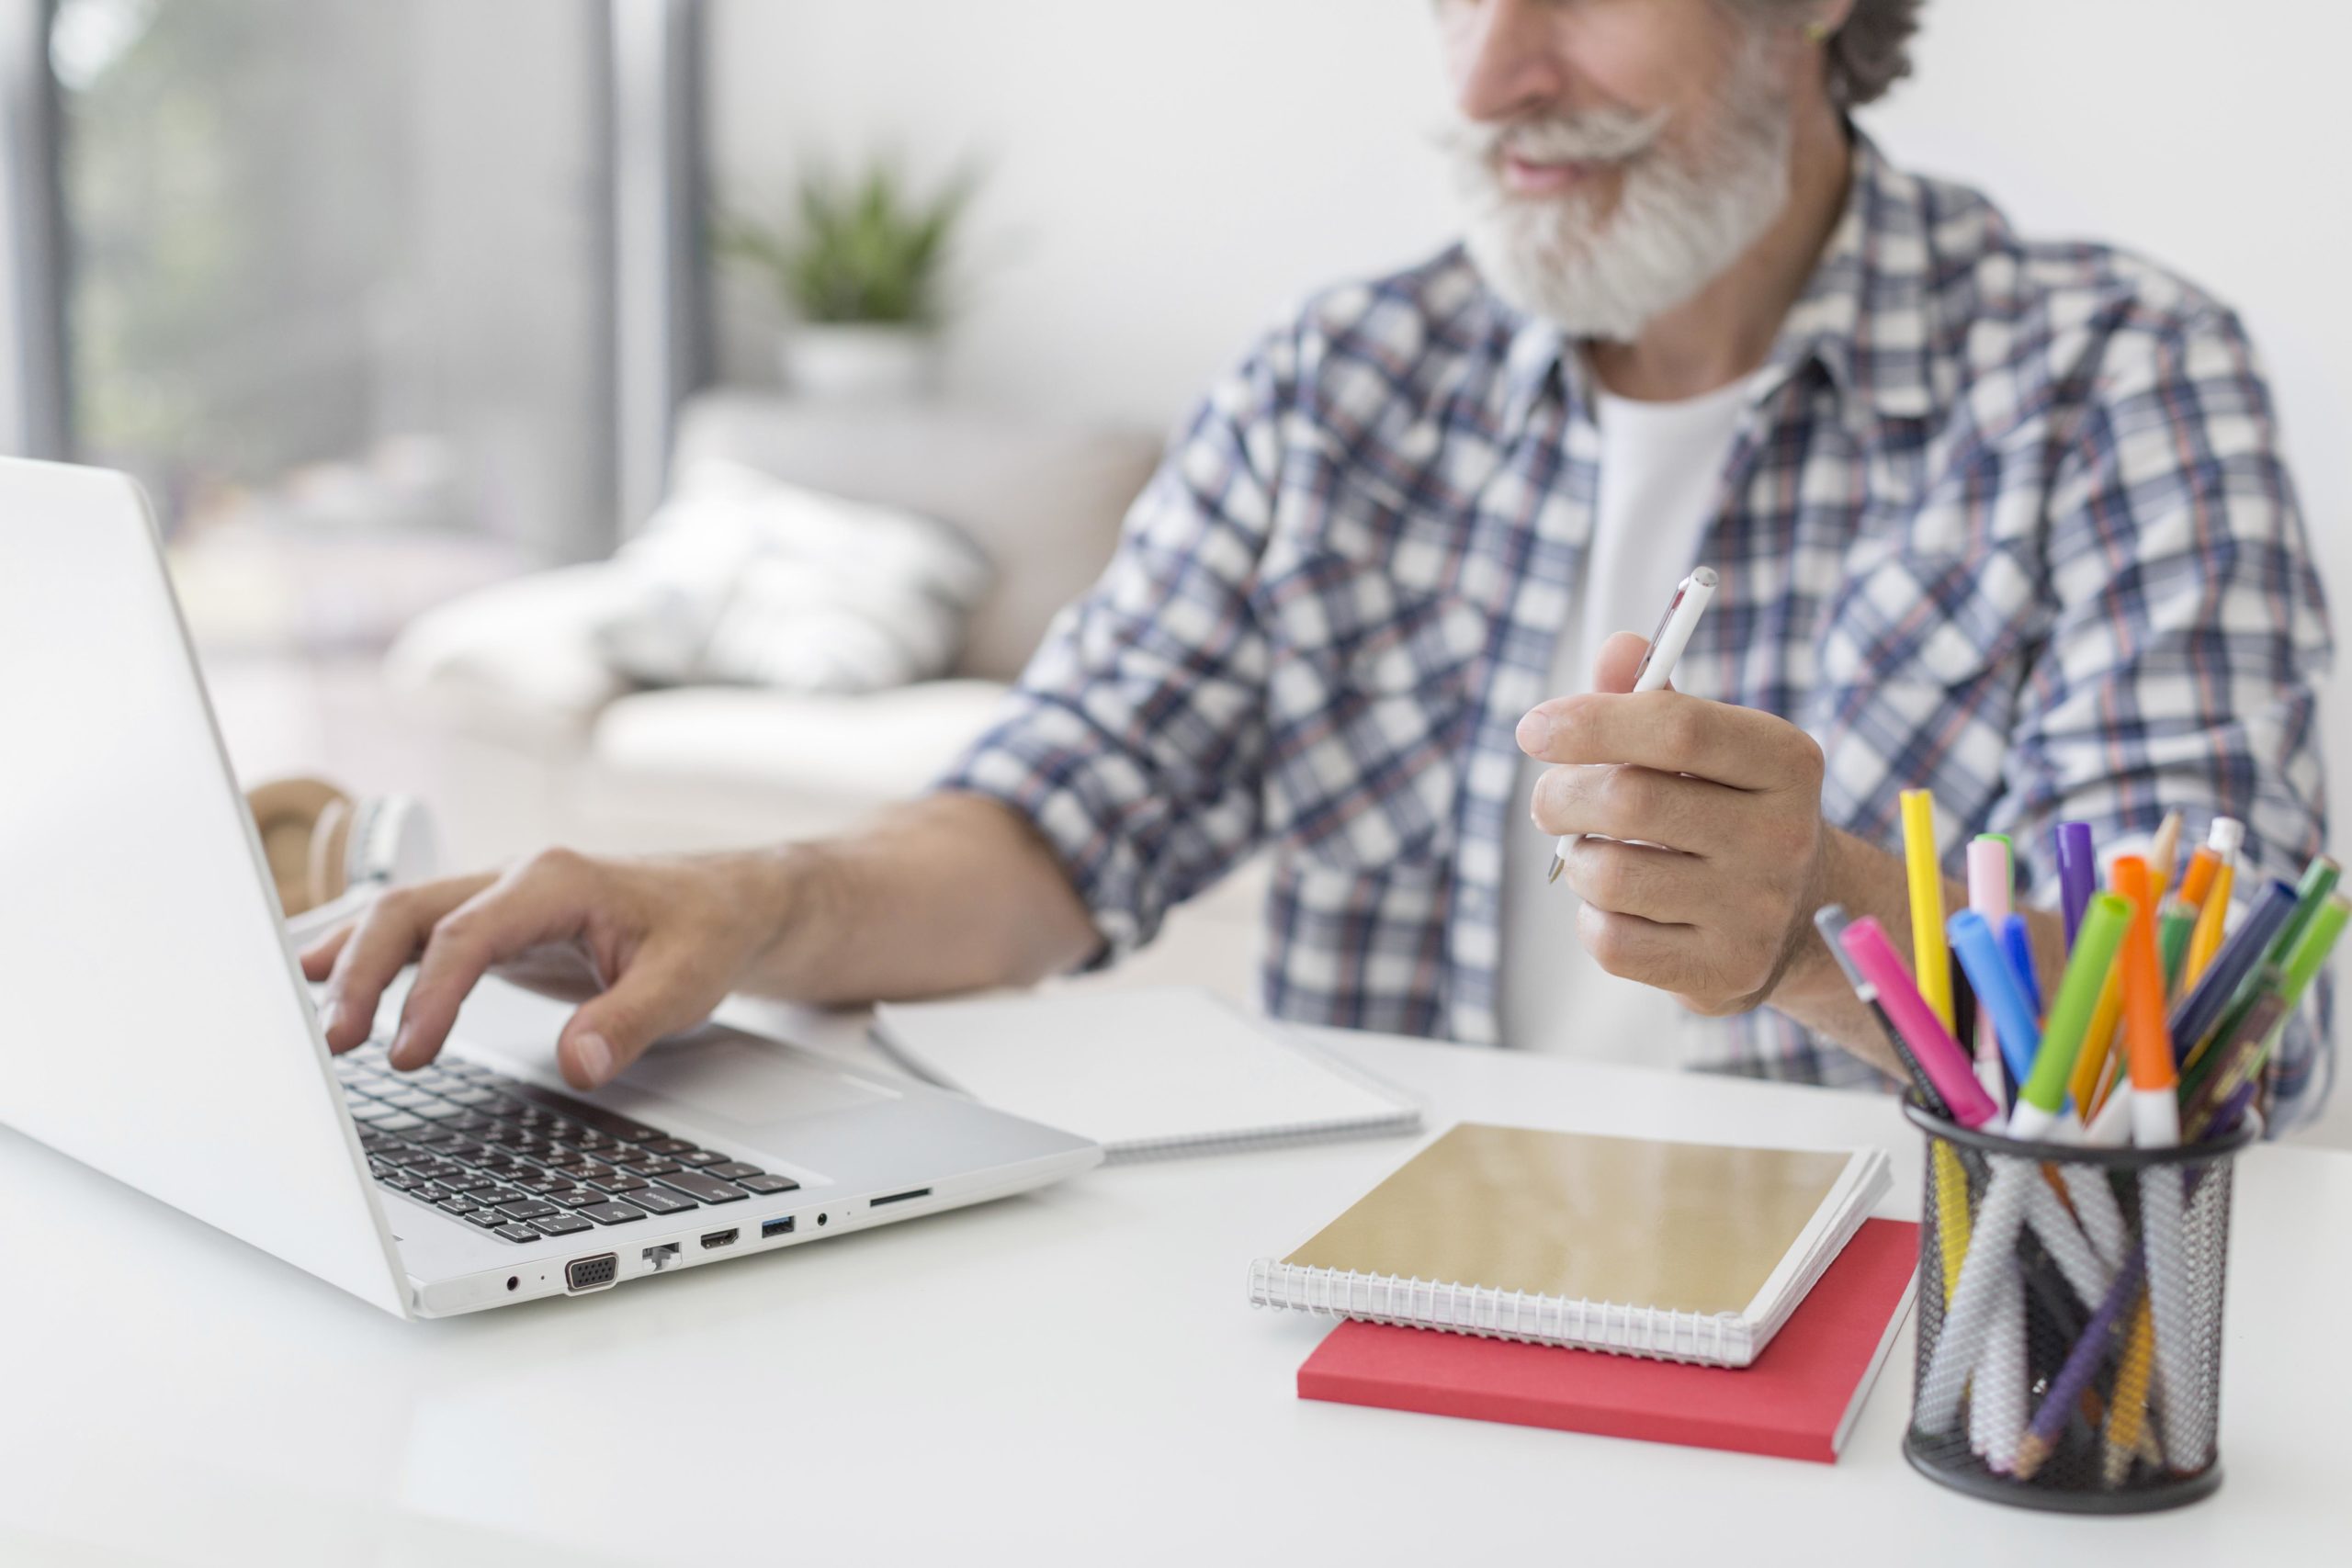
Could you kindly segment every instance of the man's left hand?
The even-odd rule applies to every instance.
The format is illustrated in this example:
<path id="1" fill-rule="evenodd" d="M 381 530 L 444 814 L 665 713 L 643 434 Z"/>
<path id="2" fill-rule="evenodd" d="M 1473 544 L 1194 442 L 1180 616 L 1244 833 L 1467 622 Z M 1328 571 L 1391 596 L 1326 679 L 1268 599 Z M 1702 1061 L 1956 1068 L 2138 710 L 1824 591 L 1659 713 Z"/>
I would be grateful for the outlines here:
<path id="1" fill-rule="evenodd" d="M 1822 751 L 1805 732 L 1778 716 L 1672 692 L 1626 694 L 1643 648 L 1640 638 L 1622 634 L 1604 649 L 1597 693 L 1545 701 L 1518 726 L 1518 742 L 1530 756 L 1554 764 L 1536 784 L 1531 815 L 1545 834 L 1589 834 L 1570 849 L 1563 874 L 1583 900 L 1578 936 L 1603 969 L 1675 994 L 1694 1011 L 1717 1017 L 1751 1009 L 1768 1000 L 1813 936 L 1811 915 L 1826 898 L 1835 838 L 1821 817 Z"/>

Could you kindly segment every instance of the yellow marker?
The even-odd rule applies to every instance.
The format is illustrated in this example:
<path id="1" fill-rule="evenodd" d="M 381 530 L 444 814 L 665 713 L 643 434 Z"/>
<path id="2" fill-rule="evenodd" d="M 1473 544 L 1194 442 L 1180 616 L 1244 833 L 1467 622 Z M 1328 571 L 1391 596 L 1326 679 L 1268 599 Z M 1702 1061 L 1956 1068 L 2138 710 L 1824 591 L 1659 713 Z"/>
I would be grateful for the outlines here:
<path id="1" fill-rule="evenodd" d="M 2218 870 L 2193 930 L 2182 983 L 2183 993 L 2192 990 L 2223 943 L 2225 924 L 2233 890 L 2234 866 L 2225 860 Z"/>
<path id="2" fill-rule="evenodd" d="M 2132 1317 L 2107 1422 L 2103 1480 L 2109 1487 L 2120 1486 L 2128 1474 L 2132 1459 L 2142 1450 L 2153 1360 L 2154 1340 L 2149 1302 L 2143 1286 Z"/>
<path id="3" fill-rule="evenodd" d="M 1966 1176 L 1951 1145 L 1937 1140 L 1931 1144 L 1939 1247 L 1941 1260 L 1942 1293 L 1948 1309 L 1970 1247 L 1970 1231 Z"/>
<path id="4" fill-rule="evenodd" d="M 1954 1001 L 1951 958 L 1946 936 L 1944 890 L 1934 841 L 1932 793 L 1927 789 L 1903 791 L 1900 800 L 1917 982 L 1922 997 L 1948 1031 L 1954 1026 Z"/>

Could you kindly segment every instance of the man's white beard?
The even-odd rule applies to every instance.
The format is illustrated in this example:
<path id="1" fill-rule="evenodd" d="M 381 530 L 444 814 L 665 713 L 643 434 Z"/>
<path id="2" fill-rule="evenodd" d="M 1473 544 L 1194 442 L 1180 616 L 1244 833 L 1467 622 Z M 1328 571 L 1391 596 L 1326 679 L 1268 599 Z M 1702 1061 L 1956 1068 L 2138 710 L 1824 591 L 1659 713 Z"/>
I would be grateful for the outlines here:
<path id="1" fill-rule="evenodd" d="M 1459 180 L 1472 203 L 1465 246 L 1493 292 L 1520 311 L 1549 319 L 1576 337 L 1630 341 L 1651 318 L 1691 297 L 1727 268 L 1769 227 L 1788 198 L 1792 136 L 1786 107 L 1752 61 L 1736 73 L 1720 118 L 1700 146 L 1685 148 L 1660 140 L 1665 117 L 1612 109 L 1497 127 L 1463 127 L 1452 139 Z M 1504 186 L 1499 164 L 1506 146 L 1539 162 L 1580 158 L 1623 163 L 1617 203 L 1606 215 L 1595 214 L 1590 197 L 1580 190 L 1552 197 L 1517 197 Z"/>

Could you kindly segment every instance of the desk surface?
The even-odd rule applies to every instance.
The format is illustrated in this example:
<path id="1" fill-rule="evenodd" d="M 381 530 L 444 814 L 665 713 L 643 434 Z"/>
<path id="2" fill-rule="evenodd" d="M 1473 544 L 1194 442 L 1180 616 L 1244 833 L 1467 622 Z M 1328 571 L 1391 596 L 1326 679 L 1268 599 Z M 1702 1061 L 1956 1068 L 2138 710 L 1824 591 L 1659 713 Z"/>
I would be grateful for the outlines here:
<path id="1" fill-rule="evenodd" d="M 2085 1522 L 1970 1503 L 1913 1475 L 1899 1456 L 1912 1345 L 1906 1329 L 1839 1463 L 1830 1467 L 1299 1401 L 1293 1376 L 1329 1322 L 1245 1305 L 1247 1262 L 1294 1244 L 1396 1164 L 1411 1145 L 1398 1138 L 1101 1169 L 1044 1192 L 597 1294 L 420 1325 L 397 1322 L 18 1136 L 0 1130 L 0 1556 L 11 1562 L 595 1562 L 648 1561 L 1358 1562 L 1579 1561 L 1984 1563 L 2079 1559 L 2104 1546 L 2137 1563 L 2337 1561 L 2352 1530 L 2352 1490 L 2342 1483 L 2352 1360 L 2338 1323 L 2352 1292 L 2352 1155 L 2259 1148 L 2239 1175 L 2221 1446 L 2228 1480 L 2212 1503 L 2157 1518 Z M 1347 1055 L 1430 1098 L 1433 1126 L 1467 1117 L 1623 1133 L 1879 1144 L 1895 1155 L 1890 1215 L 1917 1213 L 1917 1145 L 1890 1101 L 1868 1096 L 1604 1067 L 1364 1036 L 1334 1036 Z"/>

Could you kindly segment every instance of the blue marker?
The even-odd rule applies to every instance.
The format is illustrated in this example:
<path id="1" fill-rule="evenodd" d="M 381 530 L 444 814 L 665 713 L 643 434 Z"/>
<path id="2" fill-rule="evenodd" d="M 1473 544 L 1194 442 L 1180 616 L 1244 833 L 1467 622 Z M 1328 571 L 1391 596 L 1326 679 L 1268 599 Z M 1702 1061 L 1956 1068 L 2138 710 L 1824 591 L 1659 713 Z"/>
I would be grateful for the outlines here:
<path id="1" fill-rule="evenodd" d="M 1996 1033 L 2008 1074 L 2021 1084 L 2029 1078 L 2041 1043 L 2038 1011 L 2030 1002 L 2014 968 L 1995 938 L 1989 922 L 1976 910 L 1962 910 L 1951 917 L 1947 929 L 1951 945 L 1980 1002 L 1993 1019 Z"/>
<path id="2" fill-rule="evenodd" d="M 2001 935 L 2013 971 L 2034 1017 L 2039 1018 L 2044 1010 L 2028 926 L 2022 915 L 2011 914 L 2004 921 Z"/>

